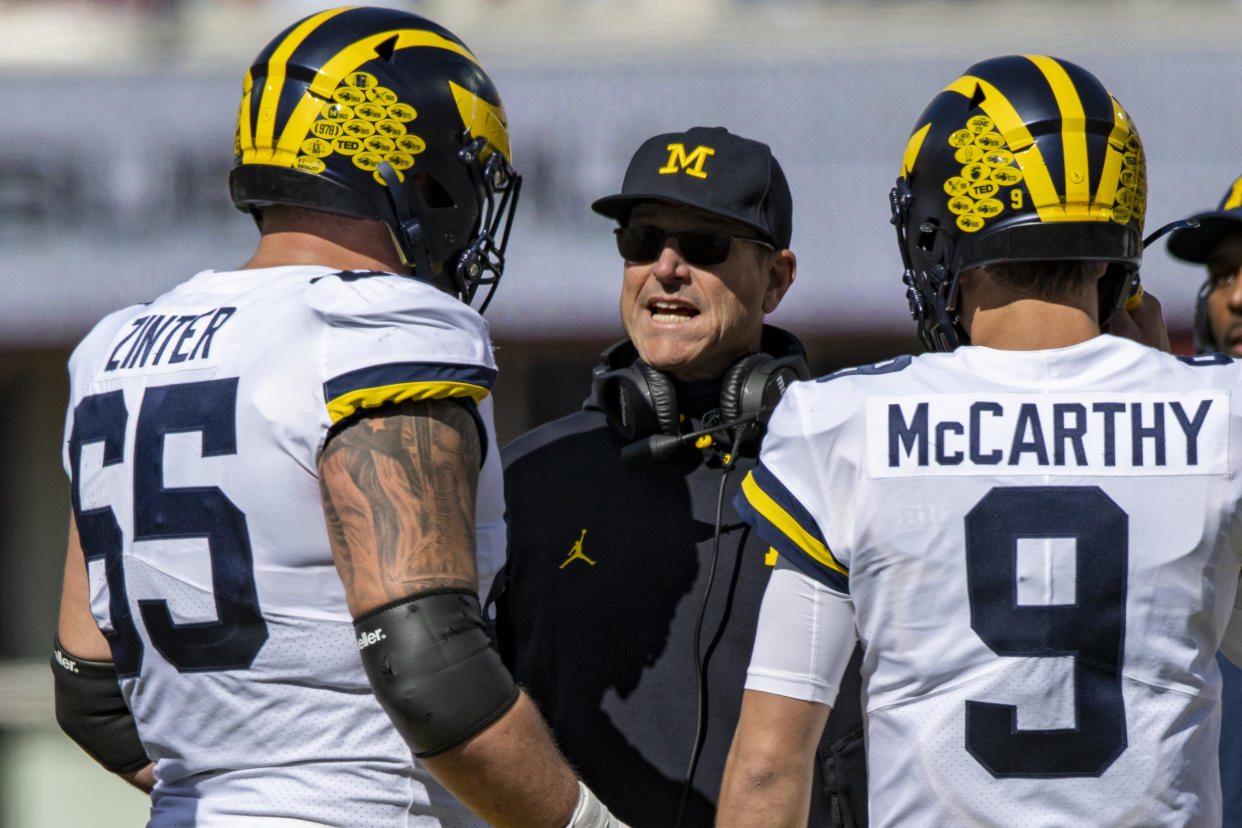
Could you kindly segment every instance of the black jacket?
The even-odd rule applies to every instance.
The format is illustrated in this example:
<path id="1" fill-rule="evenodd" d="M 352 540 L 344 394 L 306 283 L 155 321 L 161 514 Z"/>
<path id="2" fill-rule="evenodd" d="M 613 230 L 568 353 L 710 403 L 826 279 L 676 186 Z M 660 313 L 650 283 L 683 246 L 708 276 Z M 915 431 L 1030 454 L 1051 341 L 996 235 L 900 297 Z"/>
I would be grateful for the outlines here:
<path id="1" fill-rule="evenodd" d="M 718 558 L 713 571 L 713 541 L 724 452 L 685 447 L 664 463 L 637 470 L 625 468 L 619 454 L 626 442 L 591 400 L 584 410 L 531 431 L 502 450 L 509 517 L 509 558 L 489 598 L 502 658 L 542 710 L 568 760 L 615 815 L 636 828 L 674 825 L 695 741 L 698 710 L 694 640 L 699 627 L 706 726 L 682 826 L 710 826 L 739 709 L 759 606 L 772 563 L 767 546 L 742 522 L 730 504 L 756 458 L 742 456 L 726 478 Z M 857 652 L 821 743 L 811 825 L 862 826 L 867 819 Z M 688 417 L 682 432 L 697 428 L 717 402 L 719 382 L 678 385 L 678 409 Z M 700 606 L 711 584 L 700 626 Z"/>

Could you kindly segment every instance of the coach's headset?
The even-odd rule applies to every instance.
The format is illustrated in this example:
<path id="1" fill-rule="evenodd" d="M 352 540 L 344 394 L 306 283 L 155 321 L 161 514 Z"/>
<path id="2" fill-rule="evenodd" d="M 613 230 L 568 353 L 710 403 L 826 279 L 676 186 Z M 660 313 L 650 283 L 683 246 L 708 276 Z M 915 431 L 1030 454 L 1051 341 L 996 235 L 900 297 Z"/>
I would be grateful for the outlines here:
<path id="1" fill-rule="evenodd" d="M 605 350 L 593 372 L 592 383 L 594 398 L 603 411 L 608 423 L 631 442 L 624 454 L 628 466 L 641 466 L 668 457 L 681 445 L 702 437 L 704 432 L 682 433 L 675 385 L 672 378 L 641 360 L 632 341 L 622 340 Z M 798 338 L 781 329 L 766 324 L 762 331 L 760 351 L 744 356 L 723 373 L 719 395 L 719 416 L 715 423 L 705 423 L 707 435 L 737 429 L 729 435 L 735 449 L 759 436 L 774 407 L 792 382 L 811 378 L 804 348 Z M 669 437 L 653 442 L 648 438 Z M 714 440 L 700 441 L 713 445 Z"/>

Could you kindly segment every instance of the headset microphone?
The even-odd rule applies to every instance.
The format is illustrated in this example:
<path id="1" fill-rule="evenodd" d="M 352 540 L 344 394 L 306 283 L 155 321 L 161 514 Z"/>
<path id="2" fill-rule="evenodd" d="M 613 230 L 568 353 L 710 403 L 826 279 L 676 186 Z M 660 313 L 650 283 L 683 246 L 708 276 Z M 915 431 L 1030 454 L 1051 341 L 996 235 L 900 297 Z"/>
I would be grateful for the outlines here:
<path id="1" fill-rule="evenodd" d="M 680 435 L 655 434 L 625 446 L 620 453 L 622 461 L 627 468 L 642 468 L 667 459 L 682 446 L 701 437 L 724 431 L 752 422 L 763 420 L 772 412 L 774 406 L 765 406 L 757 411 L 730 421 L 720 423 L 709 428 Z"/>

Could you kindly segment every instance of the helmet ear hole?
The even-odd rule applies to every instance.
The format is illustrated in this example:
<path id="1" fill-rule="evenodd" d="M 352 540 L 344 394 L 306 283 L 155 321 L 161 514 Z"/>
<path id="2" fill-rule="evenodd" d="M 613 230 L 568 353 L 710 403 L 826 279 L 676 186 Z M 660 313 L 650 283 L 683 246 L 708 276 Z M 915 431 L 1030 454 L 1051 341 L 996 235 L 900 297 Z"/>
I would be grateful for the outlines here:
<path id="1" fill-rule="evenodd" d="M 456 207 L 456 203 L 448 191 L 434 178 L 425 174 L 417 174 L 414 179 L 414 183 L 428 207 L 439 209 Z"/>
<path id="2" fill-rule="evenodd" d="M 933 218 L 923 223 L 919 227 L 919 234 L 916 240 L 917 245 L 922 251 L 931 252 L 934 246 L 936 234 L 939 228 L 937 220 Z"/>

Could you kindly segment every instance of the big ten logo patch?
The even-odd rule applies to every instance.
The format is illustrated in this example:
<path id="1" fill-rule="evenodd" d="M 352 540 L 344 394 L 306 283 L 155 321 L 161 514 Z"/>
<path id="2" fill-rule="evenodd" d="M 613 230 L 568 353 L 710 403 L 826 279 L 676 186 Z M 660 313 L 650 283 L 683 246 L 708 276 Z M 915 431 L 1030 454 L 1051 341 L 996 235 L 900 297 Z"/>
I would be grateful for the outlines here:
<path id="1" fill-rule="evenodd" d="M 669 155 L 667 163 L 658 170 L 658 174 L 675 174 L 682 171 L 693 177 L 705 179 L 707 175 L 704 165 L 708 157 L 715 154 L 715 149 L 704 146 L 698 146 L 687 155 L 684 144 L 678 143 L 667 144 Z"/>
<path id="2" fill-rule="evenodd" d="M 323 105 L 293 164 L 294 168 L 318 174 L 326 169 L 325 160 L 334 154 L 349 157 L 355 167 L 371 173 L 378 183 L 384 183 L 376 168 L 385 160 L 399 173 L 415 165 L 417 155 L 426 150 L 426 142 L 419 136 L 408 131 L 418 115 L 414 107 L 400 101 L 395 92 L 380 85 L 376 76 L 366 72 L 352 72 L 344 78 L 333 93 L 332 100 Z"/>
<path id="3" fill-rule="evenodd" d="M 944 185 L 948 209 L 955 215 L 958 228 L 966 232 L 975 232 L 982 229 L 988 220 L 1001 214 L 1007 208 L 1022 209 L 1025 202 L 1024 190 L 1015 187 L 1023 181 L 1023 174 L 1015 162 L 1015 158 L 989 116 L 977 115 L 967 120 L 965 127 L 949 135 L 948 144 L 955 149 L 954 158 L 962 166 L 958 175 L 949 178 Z"/>

